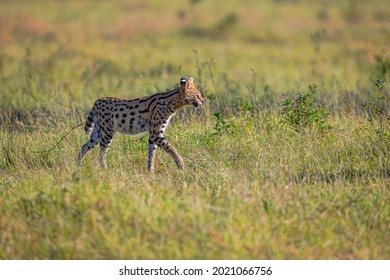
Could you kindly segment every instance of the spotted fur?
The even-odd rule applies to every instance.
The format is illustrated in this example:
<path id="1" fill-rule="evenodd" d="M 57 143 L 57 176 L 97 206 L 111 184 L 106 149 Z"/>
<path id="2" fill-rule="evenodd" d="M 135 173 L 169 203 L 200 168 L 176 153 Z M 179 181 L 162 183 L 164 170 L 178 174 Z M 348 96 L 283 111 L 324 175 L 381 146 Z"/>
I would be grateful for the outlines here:
<path id="1" fill-rule="evenodd" d="M 180 169 L 184 168 L 183 161 L 181 157 L 174 147 L 164 138 L 163 134 L 168 125 L 171 118 L 179 109 L 186 105 L 192 105 L 197 107 L 205 102 L 200 93 L 193 84 L 193 78 L 180 78 L 180 87 L 171 91 L 161 92 L 141 98 L 131 99 L 122 99 L 111 97 L 107 97 L 96 100 L 93 107 L 87 117 L 84 128 L 85 132 L 91 135 L 89 140 L 83 146 L 79 154 L 78 161 L 80 165 L 87 152 L 98 144 L 100 144 L 100 150 L 99 159 L 100 163 L 103 168 L 107 166 L 105 158 L 110 145 L 116 132 L 131 135 L 140 135 L 149 132 L 149 141 L 148 168 L 149 172 L 153 172 L 156 147 L 158 146 L 167 152 L 173 159 Z"/>

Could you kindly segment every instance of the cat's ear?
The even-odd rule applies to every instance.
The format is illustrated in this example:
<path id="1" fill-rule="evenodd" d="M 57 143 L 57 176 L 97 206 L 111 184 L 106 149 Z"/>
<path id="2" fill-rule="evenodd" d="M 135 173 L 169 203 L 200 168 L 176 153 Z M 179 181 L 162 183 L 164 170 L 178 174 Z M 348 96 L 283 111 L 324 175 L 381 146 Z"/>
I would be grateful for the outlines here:
<path id="1" fill-rule="evenodd" d="M 185 84 L 186 88 L 186 89 L 190 89 L 194 87 L 193 81 L 193 77 L 192 76 L 188 78 Z"/>
<path id="2" fill-rule="evenodd" d="M 185 77 L 181 77 L 180 80 L 180 86 L 184 86 L 186 84 L 187 80 Z"/>

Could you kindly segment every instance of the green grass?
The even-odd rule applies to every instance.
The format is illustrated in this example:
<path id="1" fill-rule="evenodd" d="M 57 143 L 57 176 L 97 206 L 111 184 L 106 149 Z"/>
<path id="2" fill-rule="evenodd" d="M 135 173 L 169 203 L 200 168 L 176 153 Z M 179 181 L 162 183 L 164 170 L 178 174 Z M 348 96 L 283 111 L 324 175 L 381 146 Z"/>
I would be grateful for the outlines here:
<path id="1" fill-rule="evenodd" d="M 248 1 L 187 1 L 171 1 L 163 5 L 158 1 L 41 1 L 4 1 L 0 10 L 0 166 L 0 259 L 389 259 L 390 205 L 390 161 L 389 86 L 390 61 L 386 47 L 389 43 L 390 12 L 386 1 Z M 77 153 L 88 138 L 80 127 L 70 132 L 64 140 L 55 145 L 73 127 L 82 122 L 95 99 L 102 96 L 135 97 L 175 87 L 182 75 L 192 75 L 207 101 L 202 109 L 187 108 L 176 114 L 165 135 L 184 158 L 186 169 L 180 173 L 170 157 L 161 150 L 157 151 L 155 176 L 147 174 L 147 137 L 116 136 L 108 154 L 108 169 L 102 171 L 97 160 L 98 149 L 91 150 L 81 167 L 76 165 Z M 296 100 L 312 84 L 318 85 L 311 101 L 299 107 Z M 283 115 L 283 105 L 287 99 L 298 110 Z M 375 84 L 377 80 L 386 81 L 382 90 Z"/>

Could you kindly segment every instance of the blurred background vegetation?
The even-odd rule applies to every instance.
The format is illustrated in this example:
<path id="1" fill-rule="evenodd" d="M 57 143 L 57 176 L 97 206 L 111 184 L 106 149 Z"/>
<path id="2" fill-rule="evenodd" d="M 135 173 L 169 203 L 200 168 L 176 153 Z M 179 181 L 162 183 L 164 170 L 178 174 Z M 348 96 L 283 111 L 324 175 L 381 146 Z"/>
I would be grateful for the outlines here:
<path id="1" fill-rule="evenodd" d="M 366 1 L 356 0 L 324 1 L 287 0 L 217 1 L 201 0 L 160 2 L 156 1 L 119 0 L 113 1 L 51 1 L 36 0 L 32 1 L 1 1 L 0 18 L 0 110 L 20 110 L 57 105 L 84 108 L 89 107 L 95 98 L 109 95 L 128 97 L 140 96 L 175 86 L 181 75 L 193 75 L 206 96 L 210 99 L 212 105 L 230 102 L 240 95 L 260 102 L 263 107 L 277 102 L 280 96 L 306 88 L 310 84 L 319 84 L 321 96 L 334 104 L 342 103 L 346 98 L 361 105 L 367 101 L 376 79 L 388 80 L 390 63 L 388 49 L 390 42 L 390 10 L 386 0 Z"/>

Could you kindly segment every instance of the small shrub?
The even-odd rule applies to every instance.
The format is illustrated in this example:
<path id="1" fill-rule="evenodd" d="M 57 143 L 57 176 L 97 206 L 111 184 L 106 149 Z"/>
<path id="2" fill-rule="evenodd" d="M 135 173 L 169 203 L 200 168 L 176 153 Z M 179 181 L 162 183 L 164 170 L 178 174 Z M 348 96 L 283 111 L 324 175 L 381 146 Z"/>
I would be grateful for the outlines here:
<path id="1" fill-rule="evenodd" d="M 288 124 L 297 131 L 310 126 L 318 129 L 323 130 L 327 127 L 326 120 L 329 115 L 328 111 L 325 107 L 325 103 L 320 103 L 318 106 L 314 97 L 317 92 L 318 86 L 314 84 L 309 86 L 309 91 L 301 91 L 298 96 L 294 99 L 289 98 L 285 100 L 282 105 L 282 122 Z"/>
<path id="2" fill-rule="evenodd" d="M 374 119 L 377 118 L 380 120 L 385 116 L 384 107 L 383 103 L 385 98 L 382 92 L 385 86 L 385 81 L 378 79 L 375 84 L 375 86 L 377 89 L 375 92 L 370 95 L 369 101 L 363 103 L 362 108 L 366 110 L 367 116 L 369 122 L 373 122 Z"/>
<path id="3" fill-rule="evenodd" d="M 241 98 L 240 102 L 237 106 L 237 109 L 240 117 L 243 121 L 242 126 L 247 130 L 248 130 L 252 129 L 256 121 L 255 113 L 255 109 L 247 99 L 243 98 Z"/>
<path id="4" fill-rule="evenodd" d="M 216 119 L 216 123 L 214 126 L 214 133 L 211 135 L 216 136 L 221 136 L 224 134 L 232 134 L 236 131 L 237 127 L 237 126 L 233 120 L 234 119 L 227 119 L 227 118 L 223 116 L 221 112 L 216 112 L 212 114 Z"/>
<path id="5" fill-rule="evenodd" d="M 224 33 L 228 32 L 232 30 L 238 26 L 239 20 L 238 16 L 234 13 L 230 13 L 221 19 L 221 21 L 217 23 L 215 27 L 215 31 L 222 33 Z"/>
<path id="6" fill-rule="evenodd" d="M 240 102 L 237 106 L 238 112 L 239 110 L 240 115 L 245 116 L 252 116 L 254 112 L 254 108 L 246 98 L 241 98 Z"/>

